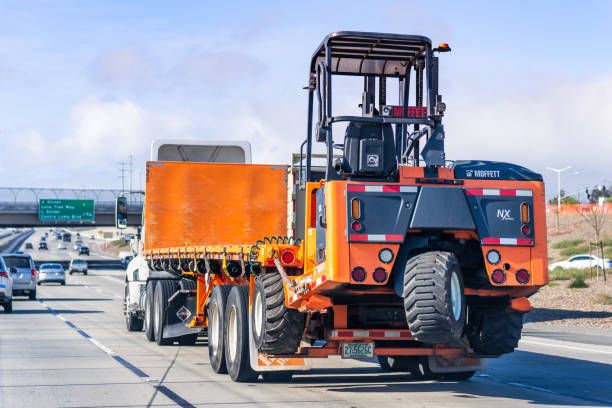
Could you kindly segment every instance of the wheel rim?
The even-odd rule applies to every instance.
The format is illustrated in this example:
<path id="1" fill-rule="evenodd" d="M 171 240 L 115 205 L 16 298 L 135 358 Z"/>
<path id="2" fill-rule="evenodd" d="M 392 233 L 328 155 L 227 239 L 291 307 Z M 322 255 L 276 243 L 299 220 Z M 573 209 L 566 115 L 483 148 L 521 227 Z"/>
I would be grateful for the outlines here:
<path id="1" fill-rule="evenodd" d="M 148 301 L 145 294 L 144 305 L 145 303 L 145 325 L 147 329 L 151 327 L 151 312 L 150 307 L 148 307 L 149 302 Z"/>
<path id="2" fill-rule="evenodd" d="M 451 286 L 450 290 L 451 300 L 451 306 L 453 315 L 455 320 L 459 320 L 461 316 L 462 308 L 462 297 L 459 279 L 456 272 L 453 272 L 451 276 Z"/>
<path id="3" fill-rule="evenodd" d="M 238 329 L 236 308 L 232 305 L 229 310 L 228 323 L 228 339 L 229 355 L 231 362 L 235 361 L 236 356 L 237 352 L 237 347 Z"/>
<path id="4" fill-rule="evenodd" d="M 209 336 L 209 340 L 214 353 L 216 354 L 219 342 L 220 335 L 219 322 L 218 309 L 216 303 L 212 303 L 210 306 L 210 313 Z"/>
<path id="5" fill-rule="evenodd" d="M 261 297 L 260 292 L 256 292 L 254 302 L 254 325 L 255 333 L 257 337 L 261 336 L 262 330 L 263 330 L 262 326 L 263 322 L 263 304 Z"/>

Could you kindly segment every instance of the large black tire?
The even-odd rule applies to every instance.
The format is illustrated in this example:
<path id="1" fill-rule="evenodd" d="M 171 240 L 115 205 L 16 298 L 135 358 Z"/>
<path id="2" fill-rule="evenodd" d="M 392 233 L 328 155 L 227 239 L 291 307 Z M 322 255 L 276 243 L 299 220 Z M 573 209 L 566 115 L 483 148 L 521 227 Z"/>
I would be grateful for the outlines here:
<path id="1" fill-rule="evenodd" d="M 468 326 L 468 338 L 472 347 L 477 353 L 487 355 L 499 355 L 512 353 L 518 345 L 521 335 L 523 324 L 523 314 L 514 312 L 507 312 L 503 310 L 489 310 L 485 311 L 476 311 L 470 315 L 470 323 Z"/>
<path id="2" fill-rule="evenodd" d="M 126 280 L 124 291 L 124 311 L 125 317 L 126 327 L 129 332 L 142 331 L 144 323 L 144 319 L 140 318 L 135 314 L 128 311 L 128 296 L 129 290 L 128 283 Z"/>
<path id="3" fill-rule="evenodd" d="M 227 299 L 224 329 L 225 345 L 224 349 L 227 368 L 229 376 L 233 381 L 240 382 L 251 382 L 256 380 L 259 374 L 251 368 L 250 362 L 248 306 L 249 292 L 248 286 L 234 286 L 231 290 Z"/>
<path id="4" fill-rule="evenodd" d="M 12 313 L 13 309 L 12 304 L 12 300 L 3 305 L 4 307 L 4 313 L 7 314 Z"/>
<path id="5" fill-rule="evenodd" d="M 267 273 L 256 276 L 253 298 L 251 318 L 252 333 L 255 344 L 259 352 L 274 355 L 291 354 L 297 351 L 304 331 L 305 315 L 296 310 L 286 308 L 282 279 L 280 273 Z"/>
<path id="6" fill-rule="evenodd" d="M 433 251 L 416 255 L 407 261 L 404 274 L 404 288 L 403 292 L 404 304 L 408 326 L 417 341 L 430 344 L 449 343 L 458 340 L 462 335 L 465 322 L 466 310 L 465 297 L 463 291 L 463 281 L 459 264 L 455 255 L 449 252 Z"/>
<path id="7" fill-rule="evenodd" d="M 157 284 L 155 289 L 154 304 L 155 320 L 154 331 L 155 341 L 158 345 L 163 346 L 172 344 L 175 340 L 175 338 L 163 338 L 163 330 L 166 325 L 166 310 L 168 303 L 168 299 L 175 293 L 177 286 L 175 281 L 167 280 L 160 280 Z"/>
<path id="8" fill-rule="evenodd" d="M 145 310 L 144 327 L 146 339 L 152 342 L 155 340 L 154 328 L 155 326 L 155 316 L 153 302 L 154 298 L 155 288 L 156 281 L 148 281 L 146 285 Z"/>
<path id="9" fill-rule="evenodd" d="M 31 290 L 28 295 L 29 300 L 36 300 L 36 296 L 37 294 L 36 290 Z"/>
<path id="10" fill-rule="evenodd" d="M 224 326 L 226 305 L 228 296 L 232 286 L 230 285 L 220 285 L 214 287 L 211 296 L 211 300 L 207 308 L 208 322 L 208 348 L 210 365 L 215 372 L 221 374 L 226 374 L 227 370 L 224 351 Z"/>
<path id="11" fill-rule="evenodd" d="M 384 372 L 404 372 L 409 371 L 409 359 L 412 357 L 406 356 L 386 356 L 378 355 L 377 357 L 379 364 L 381 368 Z"/>

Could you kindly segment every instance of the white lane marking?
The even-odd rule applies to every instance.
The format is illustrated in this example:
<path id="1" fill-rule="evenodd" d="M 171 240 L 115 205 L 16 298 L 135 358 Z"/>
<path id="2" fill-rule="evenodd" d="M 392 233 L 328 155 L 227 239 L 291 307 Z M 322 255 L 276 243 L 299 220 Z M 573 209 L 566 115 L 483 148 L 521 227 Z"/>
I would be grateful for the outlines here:
<path id="1" fill-rule="evenodd" d="M 599 350 L 595 349 L 582 347 L 565 345 L 561 344 L 546 342 L 536 341 L 532 340 L 528 340 L 520 339 L 520 343 L 532 344 L 537 345 L 567 349 L 584 352 L 589 352 L 612 355 L 612 351 Z"/>
<path id="2" fill-rule="evenodd" d="M 41 299 L 40 303 L 50 311 L 51 311 L 54 316 L 61 320 L 65 323 L 72 329 L 76 331 L 80 335 L 85 338 L 97 347 L 104 352 L 109 355 L 115 355 L 116 353 L 111 349 L 106 346 L 97 340 L 81 329 L 73 323 L 66 319 L 60 314 L 54 311 L 54 309 L 49 306 L 43 301 Z"/>
<path id="3" fill-rule="evenodd" d="M 125 280 L 117 277 L 105 275 L 95 275 L 95 276 L 109 280 L 110 280 L 121 283 L 125 283 Z"/>
<path id="4" fill-rule="evenodd" d="M 111 349 L 106 346 L 94 338 L 92 337 L 88 337 L 87 339 L 96 346 L 107 354 L 110 355 L 115 355 L 116 353 Z"/>

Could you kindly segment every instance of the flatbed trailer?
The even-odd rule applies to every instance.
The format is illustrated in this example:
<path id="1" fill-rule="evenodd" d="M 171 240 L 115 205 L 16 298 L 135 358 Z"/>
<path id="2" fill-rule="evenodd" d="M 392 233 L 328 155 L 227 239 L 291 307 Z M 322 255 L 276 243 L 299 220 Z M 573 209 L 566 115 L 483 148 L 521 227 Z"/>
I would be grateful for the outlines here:
<path id="1" fill-rule="evenodd" d="M 377 358 L 383 370 L 407 372 L 420 379 L 467 379 L 483 366 L 483 359 L 510 353 L 518 346 L 525 312 L 532 310 L 528 297 L 548 282 L 544 185 L 540 175 L 515 164 L 484 161 L 447 161 L 444 152 L 444 130 L 441 123 L 445 107 L 438 92 L 438 53 L 451 50 L 445 43 L 434 49 L 426 37 L 371 33 L 343 32 L 328 35 L 313 56 L 310 70 L 308 131 L 297 166 L 225 163 L 148 162 L 144 214 L 145 241 L 142 254 L 150 272 L 145 296 L 155 314 L 150 320 L 157 343 L 165 345 L 184 338 L 177 326 L 207 330 L 211 368 L 218 373 L 228 373 L 234 381 L 253 381 L 261 373 L 265 379 L 288 379 L 296 371 L 309 369 L 311 359 L 337 355 L 347 358 Z M 330 83 L 333 75 L 363 76 L 362 116 L 332 116 Z M 315 137 L 327 148 L 324 167 L 313 166 L 312 146 Z M 386 79 L 397 79 L 399 105 L 386 104 Z M 332 130 L 340 122 L 348 122 L 343 145 L 334 144 Z M 411 72 L 415 73 L 415 106 L 408 105 Z M 314 103 L 319 107 L 315 123 Z"/>

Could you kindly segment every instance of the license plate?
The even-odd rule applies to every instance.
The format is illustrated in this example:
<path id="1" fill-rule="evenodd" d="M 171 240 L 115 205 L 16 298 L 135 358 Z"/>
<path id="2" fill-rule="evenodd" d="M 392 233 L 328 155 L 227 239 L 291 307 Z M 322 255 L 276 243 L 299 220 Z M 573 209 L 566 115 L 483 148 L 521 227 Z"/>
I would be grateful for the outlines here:
<path id="1" fill-rule="evenodd" d="M 373 354 L 374 344 L 372 343 L 342 343 L 342 358 L 372 358 Z"/>

